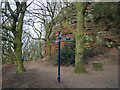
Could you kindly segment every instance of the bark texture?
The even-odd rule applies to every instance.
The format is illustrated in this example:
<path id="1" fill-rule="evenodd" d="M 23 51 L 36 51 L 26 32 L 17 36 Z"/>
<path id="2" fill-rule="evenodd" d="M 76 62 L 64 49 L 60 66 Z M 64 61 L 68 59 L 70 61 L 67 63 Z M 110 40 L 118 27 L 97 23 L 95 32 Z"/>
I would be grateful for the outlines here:
<path id="1" fill-rule="evenodd" d="M 76 49 L 75 53 L 76 51 L 75 56 L 75 66 L 74 71 L 77 73 L 86 73 L 87 72 L 85 67 L 84 66 L 84 53 L 83 55 L 84 51 L 84 35 L 83 31 L 84 17 L 83 13 L 84 3 L 80 2 L 78 2 L 76 3 L 77 13 L 77 27 L 75 37 L 76 43 L 76 47 L 75 51 Z"/>

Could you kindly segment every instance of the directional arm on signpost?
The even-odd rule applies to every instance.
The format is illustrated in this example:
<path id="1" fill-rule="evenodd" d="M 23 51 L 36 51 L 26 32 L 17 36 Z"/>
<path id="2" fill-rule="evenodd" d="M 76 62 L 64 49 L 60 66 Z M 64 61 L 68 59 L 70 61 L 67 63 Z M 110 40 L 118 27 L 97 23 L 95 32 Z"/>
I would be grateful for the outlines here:
<path id="1" fill-rule="evenodd" d="M 61 79 L 60 74 L 60 41 L 64 41 L 69 40 L 71 39 L 69 37 L 63 38 L 61 38 L 61 34 L 62 36 L 61 31 L 58 31 L 58 40 L 52 42 L 58 42 L 58 77 L 57 77 L 59 84 Z"/>
<path id="2" fill-rule="evenodd" d="M 54 41 L 52 42 L 56 42 L 69 40 L 71 39 L 67 37 L 66 38 L 62 38 L 59 40 Z"/>

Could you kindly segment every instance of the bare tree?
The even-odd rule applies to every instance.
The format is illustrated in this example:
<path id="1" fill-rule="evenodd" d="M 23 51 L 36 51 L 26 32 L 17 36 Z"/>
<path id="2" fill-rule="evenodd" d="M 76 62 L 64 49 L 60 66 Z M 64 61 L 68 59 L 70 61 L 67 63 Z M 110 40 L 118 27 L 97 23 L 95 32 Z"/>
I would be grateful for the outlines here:
<path id="1" fill-rule="evenodd" d="M 35 33 L 37 30 L 38 33 L 42 33 L 42 36 L 45 38 L 38 37 L 39 41 L 41 39 L 45 41 L 46 43 L 48 54 L 50 58 L 51 56 L 51 47 L 50 43 L 51 43 L 50 39 L 53 29 L 53 28 L 55 24 L 55 21 L 56 17 L 55 19 L 57 12 L 58 14 L 57 3 L 58 2 L 51 2 L 43 1 L 45 2 L 37 0 L 36 1 L 35 3 L 34 1 L 34 3 L 36 7 L 37 8 L 35 8 L 32 10 L 27 11 L 32 15 L 38 19 L 39 19 L 38 23 L 41 23 L 39 24 L 43 27 L 41 28 L 45 31 L 40 32 L 42 31 L 36 29 Z M 35 39 L 37 38 L 32 38 Z"/>
<path id="2" fill-rule="evenodd" d="M 13 38 L 10 38 L 12 39 L 5 37 L 7 36 L 2 36 L 2 40 L 5 40 L 10 42 L 13 43 L 14 47 L 13 48 L 15 52 L 16 61 L 17 65 L 17 72 L 19 72 L 20 73 L 25 71 L 25 69 L 22 62 L 22 57 L 21 59 L 22 55 L 22 50 L 21 48 L 23 44 L 22 43 L 21 36 L 22 38 L 23 25 L 23 21 L 25 14 L 26 9 L 32 2 L 28 5 L 27 4 L 24 0 L 24 2 L 20 2 L 17 0 L 15 0 L 14 3 L 14 7 L 12 7 L 13 5 L 9 3 L 11 2 L 4 2 L 2 5 L 2 10 L 3 16 L 5 16 L 6 17 L 4 21 L 2 23 L 2 29 L 8 30 L 13 34 Z M 9 20 L 9 24 L 8 22 Z"/>

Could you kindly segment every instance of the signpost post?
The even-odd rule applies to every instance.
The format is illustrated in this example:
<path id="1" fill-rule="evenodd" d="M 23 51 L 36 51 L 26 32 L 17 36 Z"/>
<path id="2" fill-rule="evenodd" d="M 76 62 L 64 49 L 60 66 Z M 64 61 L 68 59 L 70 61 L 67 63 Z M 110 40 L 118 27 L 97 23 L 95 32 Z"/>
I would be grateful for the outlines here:
<path id="1" fill-rule="evenodd" d="M 60 41 L 63 40 L 70 40 L 70 38 L 66 37 L 68 38 L 61 38 L 61 31 L 58 31 L 58 40 L 53 42 L 58 42 L 58 75 L 57 80 L 58 78 L 58 82 L 59 84 L 61 79 L 60 74 Z"/>
<path id="2" fill-rule="evenodd" d="M 60 74 L 60 43 L 61 35 L 61 31 L 58 31 L 58 82 L 59 84 L 61 79 Z"/>

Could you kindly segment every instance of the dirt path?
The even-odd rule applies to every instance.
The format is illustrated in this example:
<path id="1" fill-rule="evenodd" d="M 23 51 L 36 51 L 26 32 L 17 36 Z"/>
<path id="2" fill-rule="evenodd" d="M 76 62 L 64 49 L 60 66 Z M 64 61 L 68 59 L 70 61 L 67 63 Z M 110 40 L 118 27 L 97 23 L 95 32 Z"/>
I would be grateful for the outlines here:
<path id="1" fill-rule="evenodd" d="M 94 71 L 89 68 L 87 68 L 88 74 L 82 75 L 84 74 L 76 74 L 73 72 L 73 68 L 72 66 L 68 67 L 61 67 L 61 84 L 57 83 L 57 68 L 58 67 L 46 64 L 44 64 L 44 63 L 39 61 L 37 62 L 29 62 L 25 63 L 25 64 L 27 71 L 21 74 L 16 74 L 15 70 L 15 66 L 11 66 L 7 72 L 11 72 L 9 73 L 4 74 L 3 79 L 3 87 L 15 88 L 19 87 L 20 88 L 54 88 L 114 88 L 118 87 L 118 69 L 116 65 L 106 66 L 105 66 L 103 71 Z"/>
<path id="2" fill-rule="evenodd" d="M 57 80 L 57 66 L 54 66 L 47 62 L 48 61 L 41 60 L 37 60 L 39 61 L 33 61 L 24 63 L 25 66 L 27 70 L 26 72 L 19 74 L 16 73 L 16 65 L 9 65 L 9 67 L 4 71 L 3 76 L 3 83 L 2 81 L 3 88 L 118 88 L 118 65 L 116 64 L 111 63 L 104 65 L 103 70 L 101 71 L 96 71 L 92 70 L 90 65 L 86 65 L 88 73 L 86 74 L 76 74 L 73 72 L 73 68 L 75 67 L 71 66 L 67 67 L 61 66 L 61 83 L 58 83 Z"/>

